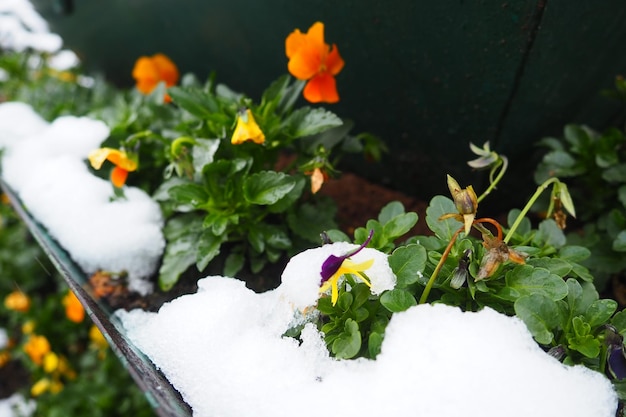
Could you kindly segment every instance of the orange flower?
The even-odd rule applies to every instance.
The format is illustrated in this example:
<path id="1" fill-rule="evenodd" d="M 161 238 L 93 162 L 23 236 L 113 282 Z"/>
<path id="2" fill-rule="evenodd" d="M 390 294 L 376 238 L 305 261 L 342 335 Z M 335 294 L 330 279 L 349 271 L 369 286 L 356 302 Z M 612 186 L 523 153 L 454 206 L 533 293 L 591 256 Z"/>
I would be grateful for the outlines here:
<path id="1" fill-rule="evenodd" d="M 115 165 L 111 173 L 111 181 L 115 187 L 121 188 L 125 183 L 129 172 L 134 171 L 138 168 L 138 164 L 136 160 L 132 158 L 125 152 L 120 150 L 109 148 L 101 148 L 91 152 L 88 156 L 89 162 L 94 169 L 99 170 L 106 159 Z"/>
<path id="2" fill-rule="evenodd" d="M 28 340 L 23 349 L 35 364 L 41 365 L 44 357 L 47 353 L 51 351 L 50 345 L 46 337 L 37 335 L 31 335 Z"/>
<path id="3" fill-rule="evenodd" d="M 168 57 L 163 54 L 158 53 L 151 57 L 145 56 L 140 57 L 136 62 L 132 72 L 132 76 L 136 81 L 136 86 L 138 90 L 144 94 L 149 94 L 161 82 L 165 82 L 166 87 L 171 87 L 177 83 L 179 78 L 178 68 Z M 171 102 L 171 98 L 167 93 L 164 97 L 165 102 Z"/>
<path id="4" fill-rule="evenodd" d="M 308 80 L 303 92 L 305 99 L 313 103 L 323 102 L 332 103 L 339 102 L 339 97 L 334 76 L 342 70 L 344 63 L 335 44 L 331 47 L 324 42 L 324 23 L 315 22 L 304 35 L 298 28 L 286 38 L 286 54 L 289 59 L 288 70 L 295 78 L 302 80 Z"/>
<path id="5" fill-rule="evenodd" d="M 320 190 L 324 182 L 328 179 L 328 175 L 318 167 L 317 167 L 310 173 L 311 177 L 311 191 L 314 195 Z"/>
<path id="6" fill-rule="evenodd" d="M 30 300 L 28 296 L 21 291 L 17 290 L 12 292 L 5 297 L 4 304 L 7 309 L 16 311 L 21 312 L 27 312 L 30 307 Z"/>
<path id="7" fill-rule="evenodd" d="M 84 319 L 85 311 L 82 305 L 78 299 L 72 291 L 69 291 L 63 299 L 63 304 L 65 307 L 66 315 L 69 320 L 76 323 L 81 323 Z"/>

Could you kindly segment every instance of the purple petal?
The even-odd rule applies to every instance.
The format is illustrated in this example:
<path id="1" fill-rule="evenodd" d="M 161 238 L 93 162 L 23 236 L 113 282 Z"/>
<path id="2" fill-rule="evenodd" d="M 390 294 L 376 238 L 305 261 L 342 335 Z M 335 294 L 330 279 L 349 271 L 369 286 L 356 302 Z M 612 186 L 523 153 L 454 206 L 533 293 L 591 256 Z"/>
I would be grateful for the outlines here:
<path id="1" fill-rule="evenodd" d="M 626 378 L 626 358 L 624 354 L 623 346 L 619 345 L 610 345 L 608 355 L 608 363 L 609 369 L 611 373 L 616 379 L 621 380 Z"/>
<path id="2" fill-rule="evenodd" d="M 371 230 L 366 241 L 355 250 L 354 251 L 339 257 L 334 255 L 330 255 L 322 264 L 321 275 L 322 279 L 321 280 L 320 285 L 324 283 L 330 279 L 339 269 L 344 261 L 345 260 L 361 251 L 362 249 L 368 245 L 372 238 L 374 231 L 375 230 Z"/>

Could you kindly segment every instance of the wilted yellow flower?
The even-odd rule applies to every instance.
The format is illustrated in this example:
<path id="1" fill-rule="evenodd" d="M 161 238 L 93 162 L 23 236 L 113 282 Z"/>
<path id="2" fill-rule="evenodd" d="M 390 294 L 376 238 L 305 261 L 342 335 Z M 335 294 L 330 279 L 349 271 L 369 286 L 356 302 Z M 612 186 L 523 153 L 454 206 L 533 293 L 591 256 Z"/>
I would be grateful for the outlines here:
<path id="1" fill-rule="evenodd" d="M 238 114 L 237 122 L 231 141 L 232 144 L 238 145 L 248 141 L 252 141 L 258 144 L 263 144 L 265 141 L 265 135 L 256 122 L 251 111 L 248 109 L 242 109 Z"/>
<path id="2" fill-rule="evenodd" d="M 49 342 L 45 336 L 37 335 L 32 334 L 29 338 L 23 349 L 35 364 L 41 365 L 44 357 L 51 349 Z"/>
<path id="3" fill-rule="evenodd" d="M 471 185 L 464 189 L 462 189 L 456 180 L 448 174 L 447 181 L 449 189 L 458 212 L 458 214 L 451 213 L 441 216 L 440 220 L 450 218 L 454 218 L 464 223 L 466 236 L 470 231 L 476 215 L 478 205 L 477 196 Z"/>
<path id="4" fill-rule="evenodd" d="M 19 290 L 15 290 L 6 296 L 4 302 L 5 307 L 11 310 L 22 312 L 27 312 L 30 308 L 30 300 L 28 296 Z"/>
<path id="5" fill-rule="evenodd" d="M 74 293 L 70 290 L 63 299 L 63 304 L 65 308 L 66 315 L 69 320 L 76 323 L 81 323 L 84 319 L 85 311 L 82 305 Z"/>

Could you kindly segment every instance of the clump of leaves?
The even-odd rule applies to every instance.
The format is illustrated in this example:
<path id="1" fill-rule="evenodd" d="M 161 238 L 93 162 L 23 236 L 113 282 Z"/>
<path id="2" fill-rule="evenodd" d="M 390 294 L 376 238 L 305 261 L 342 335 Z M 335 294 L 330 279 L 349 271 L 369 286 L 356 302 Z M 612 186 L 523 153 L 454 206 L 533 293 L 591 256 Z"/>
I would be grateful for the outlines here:
<path id="1" fill-rule="evenodd" d="M 535 172 L 535 180 L 539 183 L 551 177 L 567 178 L 572 198 L 576 200 L 579 222 L 573 232 L 567 235 L 568 242 L 589 248 L 592 254 L 583 262 L 593 273 L 599 290 L 603 290 L 609 277 L 616 274 L 621 276 L 626 269 L 626 218 L 625 214 L 626 202 L 626 138 L 622 129 L 610 128 L 600 134 L 585 125 L 565 125 L 563 138 L 548 137 L 541 140 L 539 144 L 549 148 Z"/>
<path id="2" fill-rule="evenodd" d="M 334 227 L 335 204 L 315 194 L 315 190 L 308 191 L 309 176 L 314 167 L 331 174 L 338 159 L 330 159 L 331 153 L 366 151 L 366 143 L 371 145 L 370 136 L 349 136 L 352 125 L 324 108 L 306 106 L 296 109 L 295 104 L 304 84 L 285 75 L 276 81 L 264 92 L 259 104 L 245 96 L 234 92 L 210 78 L 203 86 L 191 78 L 181 87 L 170 88 L 168 92 L 183 114 L 175 130 L 177 137 L 169 147 L 169 165 L 166 172 L 170 176 L 155 193 L 155 198 L 161 202 L 168 218 L 164 233 L 168 242 L 158 281 L 163 289 L 170 288 L 188 268 L 194 265 L 201 272 L 220 253 L 223 245 L 228 245 L 228 254 L 225 259 L 223 273 L 234 277 L 247 264 L 251 273 L 257 273 L 268 263 L 276 262 L 290 254 L 318 243 L 320 232 Z M 265 136 L 263 145 L 250 142 L 238 144 L 231 143 L 233 128 L 242 108 L 250 111 Z"/>
<path id="3" fill-rule="evenodd" d="M 318 314 L 309 316 L 323 333 L 330 352 L 338 358 L 374 357 L 379 353 L 387 325 L 393 314 L 422 303 L 442 303 L 470 311 L 491 308 L 510 316 L 517 316 L 524 322 L 535 339 L 547 352 L 568 364 L 581 364 L 610 376 L 618 389 L 626 378 L 626 360 L 623 336 L 626 332 L 626 314 L 617 311 L 617 301 L 599 298 L 592 273 L 583 264 L 592 254 L 586 247 L 569 243 L 562 229 L 566 213 L 575 214 L 573 200 L 566 185 L 553 176 L 544 181 L 522 209 L 511 209 L 504 225 L 489 217 L 477 217 L 478 203 L 494 188 L 507 164 L 489 151 L 490 156 L 484 167 L 495 166 L 490 186 L 478 197 L 470 186 L 462 190 L 456 181 L 448 181 L 454 199 L 440 195 L 432 198 L 426 212 L 425 221 L 432 233 L 424 236 L 412 236 L 398 244 L 398 239 L 411 229 L 417 220 L 416 213 L 406 213 L 401 203 L 395 202 L 384 207 L 377 219 L 368 221 L 367 227 L 355 230 L 354 243 L 365 242 L 366 229 L 376 231 L 368 246 L 388 253 L 389 264 L 397 279 L 395 288 L 384 292 L 379 296 L 371 294 L 367 286 L 348 274 L 340 287 L 337 302 L 333 305 L 329 297 L 320 297 L 317 306 Z M 534 225 L 526 215 L 545 190 L 550 190 L 551 203 L 548 209 L 549 217 Z M 347 236 L 335 230 L 326 233 L 333 240 L 349 240 Z M 472 232 L 466 233 L 468 215 Z"/>

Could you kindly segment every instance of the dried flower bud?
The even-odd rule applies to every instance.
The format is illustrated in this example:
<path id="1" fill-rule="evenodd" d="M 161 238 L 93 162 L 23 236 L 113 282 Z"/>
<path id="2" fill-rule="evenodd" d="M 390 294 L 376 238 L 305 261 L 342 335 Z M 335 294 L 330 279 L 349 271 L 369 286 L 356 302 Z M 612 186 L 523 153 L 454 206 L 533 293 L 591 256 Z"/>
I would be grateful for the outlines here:
<path id="1" fill-rule="evenodd" d="M 465 233 L 468 234 L 470 230 L 478 208 L 478 199 L 471 185 L 464 189 L 462 189 L 456 180 L 449 175 L 448 174 L 447 179 L 449 189 L 458 212 L 462 215 L 465 225 Z"/>

